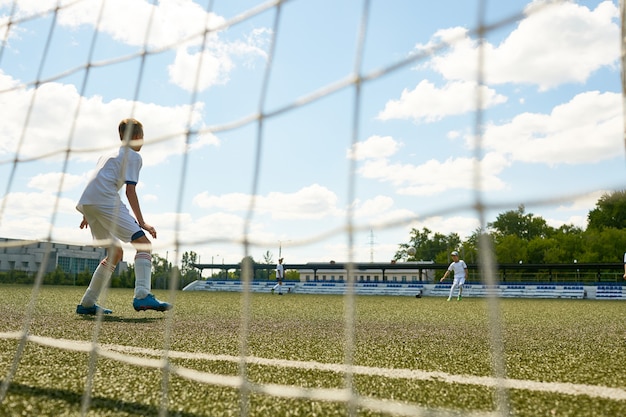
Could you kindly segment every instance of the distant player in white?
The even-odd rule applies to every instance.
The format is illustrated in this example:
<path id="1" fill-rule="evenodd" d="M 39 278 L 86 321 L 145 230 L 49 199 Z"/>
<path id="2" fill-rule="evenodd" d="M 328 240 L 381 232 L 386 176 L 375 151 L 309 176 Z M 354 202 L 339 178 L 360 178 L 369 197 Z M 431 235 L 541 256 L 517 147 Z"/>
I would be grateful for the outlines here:
<path id="1" fill-rule="evenodd" d="M 449 266 L 443 277 L 441 278 L 440 282 L 443 282 L 447 277 L 452 270 L 453 274 L 453 283 L 450 290 L 449 296 L 447 300 L 450 301 L 453 295 L 455 287 L 459 287 L 457 300 L 461 301 L 462 297 L 462 291 L 467 275 L 468 271 L 468 267 L 464 261 L 459 259 L 459 255 L 457 251 L 453 251 L 451 254 L 453 261 Z"/>
<path id="2" fill-rule="evenodd" d="M 278 294 L 282 296 L 282 282 L 284 278 L 284 271 L 283 258 L 280 258 L 276 267 L 276 276 L 277 284 L 272 288 L 271 292 L 274 293 L 278 288 Z"/>

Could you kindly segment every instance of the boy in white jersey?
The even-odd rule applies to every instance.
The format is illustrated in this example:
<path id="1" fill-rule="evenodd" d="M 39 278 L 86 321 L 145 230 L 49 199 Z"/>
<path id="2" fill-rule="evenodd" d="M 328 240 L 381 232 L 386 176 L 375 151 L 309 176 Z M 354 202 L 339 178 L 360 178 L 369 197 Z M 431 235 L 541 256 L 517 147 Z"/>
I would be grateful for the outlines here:
<path id="1" fill-rule="evenodd" d="M 441 278 L 440 282 L 442 282 L 447 278 L 448 274 L 452 271 L 454 275 L 453 282 L 450 291 L 449 296 L 447 300 L 450 301 L 453 295 L 455 287 L 459 287 L 457 300 L 461 301 L 462 297 L 462 291 L 465 280 L 467 276 L 468 271 L 468 267 L 464 261 L 459 259 L 459 255 L 457 251 L 453 251 L 451 255 L 453 262 L 449 266 L 443 277 Z"/>
<path id="2" fill-rule="evenodd" d="M 276 267 L 276 278 L 277 282 L 271 290 L 271 293 L 274 294 L 275 290 L 278 289 L 278 294 L 282 296 L 282 282 L 284 278 L 284 271 L 283 258 L 280 258 Z"/>
<path id="3" fill-rule="evenodd" d="M 136 191 L 136 186 L 142 164 L 142 159 L 139 153 L 143 144 L 143 125 L 135 119 L 124 119 L 119 123 L 118 130 L 122 145 L 116 153 L 100 158 L 95 174 L 86 187 L 76 208 L 84 215 L 79 228 L 90 227 L 92 235 L 97 245 L 108 245 L 107 255 L 101 262 L 94 272 L 88 288 L 75 312 L 84 315 L 94 315 L 98 313 L 109 314 L 113 311 L 96 305 L 98 298 L 124 254 L 120 242 L 131 242 L 137 251 L 135 258 L 135 285 L 133 306 L 136 311 L 147 310 L 167 311 L 172 308 L 171 304 L 159 301 L 151 292 L 151 243 L 143 231 L 145 230 L 155 239 L 157 234 L 155 228 L 144 221 Z M 119 192 L 124 183 L 126 196 L 135 217 L 133 218 L 125 204 L 121 200 Z"/>

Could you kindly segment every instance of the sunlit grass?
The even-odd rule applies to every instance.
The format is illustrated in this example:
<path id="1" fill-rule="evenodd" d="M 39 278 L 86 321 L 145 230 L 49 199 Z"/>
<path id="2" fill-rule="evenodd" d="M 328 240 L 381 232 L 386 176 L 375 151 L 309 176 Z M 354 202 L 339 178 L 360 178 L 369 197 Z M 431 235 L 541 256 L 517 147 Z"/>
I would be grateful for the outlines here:
<path id="1" fill-rule="evenodd" d="M 620 359 L 626 357 L 626 309 L 621 301 L 505 299 L 500 304 L 505 345 L 507 377 L 522 380 L 585 384 L 625 389 L 626 378 Z M 486 300 L 467 298 L 460 302 L 446 302 L 444 298 L 428 298 L 360 296 L 356 303 L 354 364 L 375 368 L 421 370 L 456 375 L 493 376 Z M 248 354 L 260 358 L 341 364 L 345 361 L 344 297 L 290 294 L 282 296 L 255 293 L 251 295 Z M 88 354 L 55 349 L 28 343 L 1 410 L 0 415 L 78 415 L 87 375 Z M 238 356 L 240 352 L 241 293 L 178 292 L 173 316 L 171 351 Z M 100 357 L 97 364 L 89 416 L 157 416 L 161 402 L 162 371 L 140 368 Z M 479 384 L 463 385 L 434 380 L 420 380 L 356 374 L 353 386 L 360 395 L 406 402 L 438 409 L 485 411 L 494 410 L 494 391 Z M 154 312 L 135 312 L 132 308 L 132 290 L 112 289 L 105 304 L 115 312 L 101 324 L 100 343 L 153 349 L 158 352 L 164 345 L 166 314 Z M 75 315 L 74 309 L 85 288 L 43 287 L 29 328 L 32 335 L 83 341 L 91 341 L 96 321 Z M 603 416 L 626 415 L 626 402 L 527 390 L 511 390 L 508 397 L 515 415 Z M 240 415 L 240 394 L 236 389 L 207 385 L 172 376 L 168 388 L 168 414 L 181 416 Z M 312 388 L 343 388 L 346 380 L 341 372 L 251 364 L 247 366 L 247 376 L 252 382 Z M 254 393 L 249 398 L 251 416 L 346 415 L 344 404 L 276 398 Z M 0 288 L 0 332 L 21 331 L 31 291 L 30 287 L 4 286 Z M 174 364 L 218 375 L 239 375 L 238 362 L 192 358 L 171 360 Z M 5 379 L 18 346 L 16 340 L 0 340 L 0 369 Z M 155 292 L 159 298 L 167 299 L 167 292 Z M 378 415 L 361 409 L 358 415 Z"/>

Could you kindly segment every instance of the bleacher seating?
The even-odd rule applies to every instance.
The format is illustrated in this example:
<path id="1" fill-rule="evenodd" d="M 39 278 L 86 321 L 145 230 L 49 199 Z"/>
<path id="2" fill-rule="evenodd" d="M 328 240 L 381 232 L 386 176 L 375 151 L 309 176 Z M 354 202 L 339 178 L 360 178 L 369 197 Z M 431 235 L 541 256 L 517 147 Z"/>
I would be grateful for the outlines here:
<path id="1" fill-rule="evenodd" d="M 618 300 L 622 299 L 626 299 L 626 293 L 623 289 L 623 286 L 619 285 L 598 285 L 596 288 L 596 299 L 614 299 Z"/>
<path id="2" fill-rule="evenodd" d="M 468 283 L 464 285 L 463 297 L 484 297 L 493 296 L 505 298 L 563 298 L 580 299 L 588 297 L 584 285 L 568 284 L 502 284 L 498 285 L 472 284 Z M 355 293 L 359 295 L 389 295 L 412 296 L 421 295 L 425 296 L 448 297 L 451 287 L 450 283 L 425 284 L 419 283 L 377 282 L 360 282 L 355 284 Z M 341 295 L 346 293 L 347 287 L 346 282 L 298 282 L 288 281 L 283 284 L 283 292 L 291 292 L 303 294 L 334 294 Z M 242 285 L 240 281 L 223 280 L 219 281 L 207 280 L 198 280 L 185 287 L 184 291 L 242 291 Z M 597 287 L 594 298 L 605 299 L 626 299 L 626 293 L 621 285 L 606 285 Z M 250 288 L 252 292 L 270 292 L 276 281 L 253 281 Z"/>

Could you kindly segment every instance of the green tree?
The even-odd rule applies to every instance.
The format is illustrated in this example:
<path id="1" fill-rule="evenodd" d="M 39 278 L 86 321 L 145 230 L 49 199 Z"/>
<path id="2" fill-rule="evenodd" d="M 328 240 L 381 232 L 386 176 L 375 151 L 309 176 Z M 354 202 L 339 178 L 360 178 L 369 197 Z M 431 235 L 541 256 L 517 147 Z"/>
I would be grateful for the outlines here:
<path id="1" fill-rule="evenodd" d="M 196 269 L 193 265 L 197 263 L 198 255 L 193 251 L 188 252 L 184 252 L 182 257 L 181 268 L 181 273 L 184 277 L 192 271 L 196 271 Z"/>
<path id="2" fill-rule="evenodd" d="M 587 217 L 588 223 L 588 229 L 601 229 L 605 228 L 626 229 L 626 190 L 622 190 L 603 194 L 597 202 L 596 207 L 589 212 Z"/>
<path id="3" fill-rule="evenodd" d="M 447 236 L 440 233 L 434 233 L 427 228 L 423 228 L 422 231 L 413 228 L 410 233 L 410 239 L 408 244 L 399 244 L 399 249 L 394 256 L 394 260 L 406 259 L 410 261 L 430 260 L 437 261 L 443 257 L 447 259 L 451 250 L 458 249 L 461 240 L 457 233 L 453 233 Z M 416 252 L 414 256 L 409 256 L 407 251 L 410 246 L 415 248 Z"/>
<path id="4" fill-rule="evenodd" d="M 264 253 L 263 258 L 264 263 L 270 265 L 276 263 L 273 259 L 273 255 L 269 250 Z M 275 270 L 272 270 L 268 269 L 264 271 L 265 273 L 260 275 L 265 275 L 264 278 L 265 279 L 269 280 Z"/>
<path id="5" fill-rule="evenodd" d="M 516 236 L 521 239 L 528 241 L 535 238 L 545 238 L 550 236 L 554 233 L 554 229 L 548 225 L 544 219 L 531 213 L 526 213 L 524 205 L 520 205 L 517 210 L 512 210 L 499 214 L 494 222 L 488 224 L 488 227 L 494 231 L 496 245 L 500 238 L 511 235 Z"/>
<path id="6" fill-rule="evenodd" d="M 479 263 L 479 257 L 478 250 L 479 252 L 480 242 L 481 236 L 485 235 L 485 237 L 489 239 L 491 245 L 493 245 L 492 239 L 490 234 L 485 233 L 480 227 L 476 229 L 472 233 L 466 240 L 461 243 L 460 250 L 464 260 L 469 263 Z"/>
<path id="7" fill-rule="evenodd" d="M 495 250 L 496 262 L 501 263 L 517 263 L 520 261 L 527 263 L 527 242 L 518 236 L 514 235 L 507 235 L 499 239 L 494 249 Z"/>
<path id="8" fill-rule="evenodd" d="M 184 252 L 182 258 L 180 273 L 180 283 L 179 287 L 182 289 L 188 284 L 199 279 L 200 279 L 200 272 L 193 266 L 197 263 L 198 255 L 193 251 L 188 252 Z"/>
<path id="9" fill-rule="evenodd" d="M 152 284 L 153 288 L 162 289 L 169 288 L 170 275 L 172 271 L 172 263 L 165 258 L 163 258 L 154 252 L 152 255 Z"/>
<path id="10" fill-rule="evenodd" d="M 556 229 L 554 236 L 558 248 L 553 248 L 552 251 L 561 251 L 561 256 L 557 259 L 546 260 L 546 262 L 555 263 L 567 263 L 575 261 L 573 260 L 581 261 L 582 254 L 585 252 L 585 232 L 579 227 L 565 224 Z"/>
<path id="11" fill-rule="evenodd" d="M 530 263 L 537 264 L 559 262 L 564 258 L 564 251 L 560 248 L 556 239 L 550 238 L 542 238 L 538 237 L 531 240 L 527 243 L 527 262 Z"/>
<path id="12" fill-rule="evenodd" d="M 111 286 L 115 288 L 134 288 L 135 275 L 134 274 L 134 265 L 128 265 L 127 270 L 121 272 L 116 276 L 112 276 Z"/>
<path id="13" fill-rule="evenodd" d="M 49 285 L 61 285 L 66 284 L 67 275 L 58 264 L 54 271 L 48 274 L 44 277 L 43 283 Z"/>
<path id="14" fill-rule="evenodd" d="M 601 262 L 622 262 L 623 256 L 626 246 L 626 230 L 613 228 L 603 228 L 602 230 L 594 229 L 588 229 L 585 233 L 585 250 L 581 255 L 579 261 L 592 263 Z"/>

